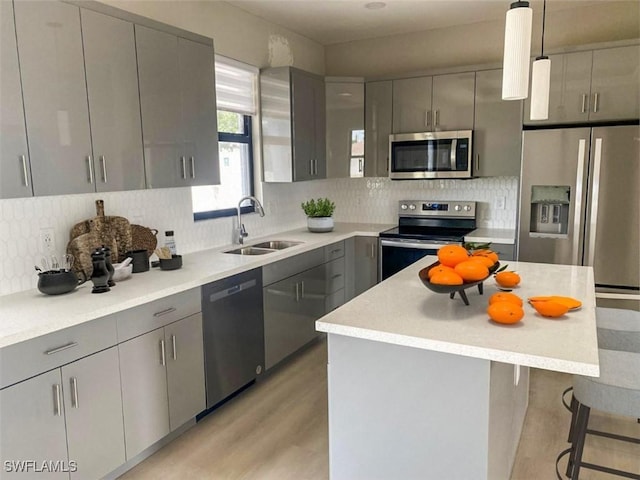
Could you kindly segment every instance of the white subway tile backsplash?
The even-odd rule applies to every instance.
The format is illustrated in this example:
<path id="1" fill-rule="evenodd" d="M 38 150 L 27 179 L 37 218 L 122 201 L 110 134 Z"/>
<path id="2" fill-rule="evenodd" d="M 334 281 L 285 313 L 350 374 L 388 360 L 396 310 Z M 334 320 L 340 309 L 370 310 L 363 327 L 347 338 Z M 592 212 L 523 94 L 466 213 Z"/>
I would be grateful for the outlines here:
<path id="1" fill-rule="evenodd" d="M 53 228 L 57 252 L 64 253 L 70 229 L 76 223 L 95 216 L 95 199 L 104 199 L 106 215 L 124 216 L 132 222 L 159 230 L 158 241 L 160 245 L 164 242 L 164 230 L 174 230 L 177 247 L 182 254 L 232 243 L 235 217 L 194 222 L 191 207 L 191 192 L 189 188 L 176 188 L 0 200 L 0 296 L 36 287 L 37 281 L 34 265 L 39 264 L 42 255 L 40 241 L 41 227 Z M 307 223 L 299 203 L 310 198 L 329 197 L 336 203 L 335 220 L 339 222 L 393 223 L 397 222 L 397 202 L 404 199 L 473 200 L 478 202 L 477 220 L 480 227 L 516 228 L 518 178 L 514 177 L 499 177 L 465 180 L 395 181 L 383 178 L 334 179 L 288 184 L 263 184 L 263 193 L 266 216 L 262 218 L 255 214 L 243 215 L 243 221 L 251 239 L 303 226 Z M 497 197 L 505 197 L 505 209 L 496 209 Z"/>

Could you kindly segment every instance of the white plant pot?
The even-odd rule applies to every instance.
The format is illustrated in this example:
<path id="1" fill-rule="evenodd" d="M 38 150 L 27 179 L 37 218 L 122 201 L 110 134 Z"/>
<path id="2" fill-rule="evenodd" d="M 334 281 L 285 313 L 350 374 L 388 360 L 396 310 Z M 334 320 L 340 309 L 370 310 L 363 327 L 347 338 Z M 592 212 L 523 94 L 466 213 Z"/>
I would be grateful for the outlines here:
<path id="1" fill-rule="evenodd" d="M 333 217 L 307 217 L 308 228 L 310 232 L 319 233 L 332 231 L 334 227 Z"/>

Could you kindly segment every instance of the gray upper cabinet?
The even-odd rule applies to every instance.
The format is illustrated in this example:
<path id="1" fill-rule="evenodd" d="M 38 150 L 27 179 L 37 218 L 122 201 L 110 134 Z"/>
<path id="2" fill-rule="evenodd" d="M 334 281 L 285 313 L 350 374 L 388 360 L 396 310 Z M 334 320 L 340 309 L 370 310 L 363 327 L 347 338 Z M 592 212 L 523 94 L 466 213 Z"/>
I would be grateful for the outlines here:
<path id="1" fill-rule="evenodd" d="M 143 26 L 135 25 L 138 60 L 138 67 L 147 186 L 151 188 L 185 186 L 219 183 L 217 144 L 217 129 L 215 107 L 215 86 L 213 68 L 213 51 L 211 47 Z"/>
<path id="2" fill-rule="evenodd" d="M 577 123 L 592 121 L 605 121 L 637 119 L 640 115 L 640 45 L 554 55 L 550 55 L 551 65 L 551 78 L 549 104 L 549 115 L 547 120 L 530 121 L 530 99 L 526 99 L 523 123 L 527 125 Z"/>
<path id="3" fill-rule="evenodd" d="M 261 107 L 263 142 L 263 176 L 265 182 L 282 182 L 303 181 L 326 177 L 325 136 L 326 131 L 325 120 L 325 90 L 324 81 L 322 77 L 290 67 L 278 67 L 264 70 L 260 74 L 261 92 Z"/>
<path id="4" fill-rule="evenodd" d="M 79 7 L 59 2 L 36 2 L 15 2 L 15 19 L 24 101 L 34 193 L 40 195 L 93 192 L 95 188 L 93 183 L 94 173 L 91 156 L 91 145 Z"/>
<path id="5" fill-rule="evenodd" d="M 367 82 L 365 86 L 365 177 L 388 177 L 389 159 L 389 136 L 392 132 L 392 98 L 393 92 L 392 81 L 379 81 L 375 82 Z"/>
<path id="6" fill-rule="evenodd" d="M 9 1 L 0 1 L 0 138 L 0 198 L 28 197 L 32 195 L 31 174 L 27 145 L 24 114 L 17 51 L 13 10 L 13 3 Z"/>
<path id="7" fill-rule="evenodd" d="M 432 130 L 432 113 L 431 109 L 432 101 L 432 91 L 433 77 L 417 77 L 397 80 L 393 80 L 393 133 L 406 133 L 423 132 Z"/>
<path id="8" fill-rule="evenodd" d="M 475 117 L 473 132 L 473 143 L 474 157 L 473 172 L 474 176 L 519 176 L 520 172 L 521 142 L 521 128 L 520 121 L 522 114 L 522 101 L 503 101 L 501 97 L 502 79 L 502 69 L 476 72 Z"/>
<path id="9" fill-rule="evenodd" d="M 589 118 L 593 121 L 632 119 L 638 119 L 640 115 L 640 45 L 633 46 L 597 50 L 593 51 L 593 58 L 591 88 L 591 105 Z"/>
<path id="10" fill-rule="evenodd" d="M 178 62 L 180 73 L 180 85 L 182 112 L 183 151 L 188 160 L 187 165 L 187 176 L 186 183 L 190 185 L 211 185 L 220 183 L 218 156 L 217 123 L 214 74 L 214 56 L 213 49 L 209 46 L 186 39 L 178 37 Z"/>
<path id="11" fill-rule="evenodd" d="M 475 71 L 455 74 L 439 75 L 433 77 L 432 112 L 432 130 L 447 131 L 472 129 L 474 118 L 475 73 Z"/>
<path id="12" fill-rule="evenodd" d="M 122 20 L 81 8 L 82 31 L 84 48 L 88 96 L 96 190 L 101 191 L 132 190 L 145 188 L 144 165 L 136 57 L 133 24 Z"/>

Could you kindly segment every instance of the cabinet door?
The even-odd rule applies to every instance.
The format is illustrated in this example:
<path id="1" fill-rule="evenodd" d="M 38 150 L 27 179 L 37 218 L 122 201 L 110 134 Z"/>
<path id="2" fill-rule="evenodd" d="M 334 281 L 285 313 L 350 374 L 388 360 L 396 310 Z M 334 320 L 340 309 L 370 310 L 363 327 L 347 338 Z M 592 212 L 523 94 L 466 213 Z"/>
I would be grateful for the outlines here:
<path id="1" fill-rule="evenodd" d="M 136 46 L 137 50 L 141 113 L 147 186 L 151 188 L 181 186 L 186 184 L 187 174 L 187 158 L 181 150 L 182 126 L 180 88 L 180 77 L 178 67 L 178 42 L 176 36 L 135 24 Z"/>
<path id="2" fill-rule="evenodd" d="M 113 347 L 62 367 L 62 376 L 64 392 L 69 458 L 77 462 L 78 470 L 70 473 L 71 479 L 101 478 L 125 462 L 125 452 L 123 418 L 118 351 L 117 347 Z"/>
<path id="3" fill-rule="evenodd" d="M 0 7 L 0 133 L 0 198 L 32 197 L 31 176 L 27 145 L 24 114 L 17 51 L 13 10 L 13 3 L 8 1 L 1 1 Z"/>
<path id="4" fill-rule="evenodd" d="M 120 361 L 126 455 L 129 460 L 170 432 L 169 425 L 166 369 L 167 351 L 163 328 L 161 328 L 118 345 Z"/>
<path id="5" fill-rule="evenodd" d="M 6 462 L 34 461 L 38 462 L 38 467 L 42 467 L 42 461 L 63 462 L 67 467 L 67 451 L 61 376 L 58 368 L 0 391 L 0 417 L 2 421 L 0 432 L 0 452 L 3 470 L 10 476 L 6 470 Z M 62 472 L 32 472 L 16 474 L 20 479 L 68 479 L 70 474 Z M 15 472 L 17 465 L 10 463 Z"/>
<path id="6" fill-rule="evenodd" d="M 79 8 L 62 2 L 35 1 L 31 2 L 15 2 L 15 18 L 21 70 L 25 112 L 34 190 L 35 195 L 50 195 L 70 193 L 85 193 L 95 191 L 93 168 L 91 164 L 91 146 Z"/>
<path id="7" fill-rule="evenodd" d="M 589 114 L 589 96 L 591 80 L 592 51 L 565 54 L 550 55 L 551 66 L 549 104 L 549 114 L 547 120 L 534 121 L 530 120 L 530 98 L 525 99 L 525 103 L 523 123 L 526 125 L 587 122 Z"/>
<path id="8" fill-rule="evenodd" d="M 476 72 L 475 119 L 473 130 L 473 141 L 474 159 L 473 172 L 474 176 L 520 176 L 522 101 L 503 101 L 501 97 L 502 77 L 502 69 Z"/>
<path id="9" fill-rule="evenodd" d="M 315 108 L 316 103 L 315 92 L 315 82 L 314 78 L 296 70 L 291 70 L 291 77 L 292 113 L 293 155 L 294 181 L 312 180 L 315 170 Z"/>
<path id="10" fill-rule="evenodd" d="M 96 174 L 96 190 L 101 191 L 115 191 L 141 189 L 145 188 L 144 165 L 136 57 L 133 24 L 122 20 L 81 8 L 82 28 L 93 153 L 94 170 Z"/>
<path id="11" fill-rule="evenodd" d="M 392 132 L 392 100 L 393 90 L 391 81 L 382 81 L 378 82 L 368 82 L 365 86 L 365 177 L 388 177 L 389 159 L 389 136 Z"/>
<path id="12" fill-rule="evenodd" d="M 432 101 L 433 119 L 433 130 L 451 131 L 456 130 L 469 130 L 473 128 L 474 115 L 475 71 L 457 74 L 439 75 L 433 77 L 433 97 Z"/>
<path id="13" fill-rule="evenodd" d="M 589 119 L 593 121 L 636 119 L 640 116 L 640 46 L 635 45 L 626 47 L 598 50 L 593 51 L 593 61 L 591 91 L 591 104 Z"/>
<path id="14" fill-rule="evenodd" d="M 214 53 L 212 47 L 182 38 L 178 38 L 178 54 L 180 71 L 183 138 L 182 152 L 187 158 L 187 177 L 184 181 L 189 185 L 211 185 L 220 183 L 220 178 L 218 160 L 218 142 L 214 71 Z"/>
<path id="15" fill-rule="evenodd" d="M 355 237 L 354 266 L 354 279 L 355 283 L 354 296 L 359 295 L 367 290 L 377 284 L 378 278 L 378 237 L 363 237 Z"/>
<path id="16" fill-rule="evenodd" d="M 314 179 L 322 179 L 327 177 L 326 150 L 326 94 L 324 80 L 320 78 L 314 78 L 314 152 L 313 156 L 315 161 L 313 176 Z"/>
<path id="17" fill-rule="evenodd" d="M 165 327 L 165 337 L 167 364 L 167 374 L 169 409 L 169 420 L 171 432 L 179 427 L 205 409 L 205 392 L 202 314 L 198 313 Z"/>
<path id="18" fill-rule="evenodd" d="M 419 77 L 397 80 L 393 80 L 393 133 L 412 133 L 429 131 L 433 129 L 432 100 L 432 89 L 433 77 Z"/>

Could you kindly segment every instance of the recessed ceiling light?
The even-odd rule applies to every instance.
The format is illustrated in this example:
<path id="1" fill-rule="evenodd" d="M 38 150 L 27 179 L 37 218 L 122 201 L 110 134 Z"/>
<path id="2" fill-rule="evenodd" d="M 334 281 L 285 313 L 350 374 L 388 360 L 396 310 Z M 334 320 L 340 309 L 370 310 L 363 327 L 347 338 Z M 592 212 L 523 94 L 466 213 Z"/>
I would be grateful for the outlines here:
<path id="1" fill-rule="evenodd" d="M 339 96 L 347 97 L 352 96 L 352 93 L 348 92 L 342 92 L 338 93 L 338 97 Z"/>
<path id="2" fill-rule="evenodd" d="M 369 2 L 364 5 L 365 8 L 372 10 L 382 9 L 382 8 L 386 7 L 386 2 L 375 1 L 373 2 Z"/>

